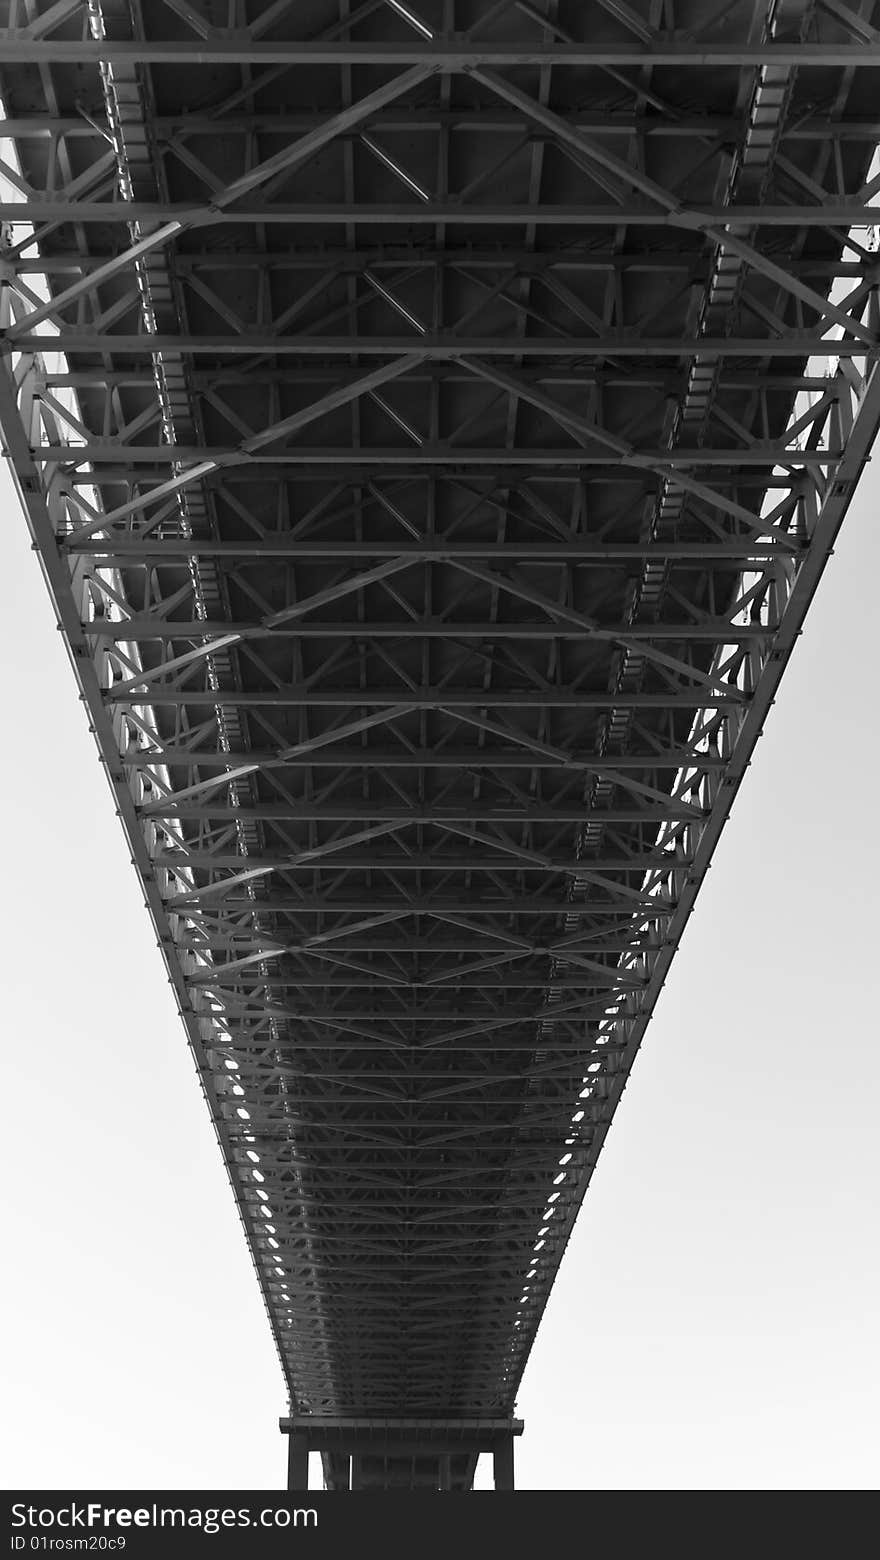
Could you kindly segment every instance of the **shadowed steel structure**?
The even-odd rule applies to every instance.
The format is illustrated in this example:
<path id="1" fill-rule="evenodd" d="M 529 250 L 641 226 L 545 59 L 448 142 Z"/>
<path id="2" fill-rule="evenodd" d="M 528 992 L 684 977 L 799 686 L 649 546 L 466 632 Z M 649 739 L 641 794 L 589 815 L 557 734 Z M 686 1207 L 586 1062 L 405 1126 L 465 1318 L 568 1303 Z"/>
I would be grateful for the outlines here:
<path id="1" fill-rule="evenodd" d="M 303 1488 L 309 1448 L 321 1452 L 328 1487 L 470 1489 L 479 1451 L 494 1451 L 498 1486 L 511 1488 L 514 1397 L 552 1282 L 658 993 L 874 436 L 880 412 L 875 206 L 880 85 L 880 5 L 851 0 L 244 0 L 3 0 L 0 84 L 3 117 L 0 415 L 6 449 L 167 965 L 230 1177 L 290 1392 L 291 1484 Z"/>

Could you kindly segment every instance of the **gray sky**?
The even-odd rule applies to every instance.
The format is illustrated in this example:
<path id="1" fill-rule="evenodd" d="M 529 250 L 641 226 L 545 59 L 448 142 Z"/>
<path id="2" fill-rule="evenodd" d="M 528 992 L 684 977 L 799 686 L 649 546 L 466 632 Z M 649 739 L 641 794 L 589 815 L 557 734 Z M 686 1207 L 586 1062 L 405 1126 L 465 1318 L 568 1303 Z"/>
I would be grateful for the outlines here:
<path id="1" fill-rule="evenodd" d="M 517 1450 L 520 1489 L 876 1488 L 878 1470 L 880 1070 L 877 1015 L 877 739 L 875 582 L 880 575 L 879 480 L 867 472 L 713 863 L 604 1151 L 531 1358 L 518 1405 L 527 1427 Z M 7 1277 L 0 1294 L 8 1382 L 0 1435 L 3 1483 L 9 1488 L 279 1488 L 284 1484 L 283 1381 L 237 1215 L 151 929 L 21 514 L 0 463 L 0 515 L 4 529 L 2 721 L 4 1068 L 3 1205 Z"/>

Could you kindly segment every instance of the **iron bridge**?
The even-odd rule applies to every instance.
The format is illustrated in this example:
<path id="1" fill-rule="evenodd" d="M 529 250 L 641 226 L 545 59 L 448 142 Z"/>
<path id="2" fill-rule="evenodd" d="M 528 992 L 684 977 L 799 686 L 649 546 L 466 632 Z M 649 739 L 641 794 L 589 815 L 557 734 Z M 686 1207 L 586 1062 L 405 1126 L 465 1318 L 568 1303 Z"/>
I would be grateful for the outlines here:
<path id="1" fill-rule="evenodd" d="M 643 1034 L 878 426 L 880 5 L 867 0 L 1 0 L 0 408 L 4 445 L 172 983 L 259 1279 L 288 1389 L 291 1487 L 304 1487 L 309 1449 L 320 1452 L 329 1489 L 471 1489 L 478 1453 L 494 1453 L 497 1488 L 513 1487 L 514 1399 L 548 1295 Z"/>

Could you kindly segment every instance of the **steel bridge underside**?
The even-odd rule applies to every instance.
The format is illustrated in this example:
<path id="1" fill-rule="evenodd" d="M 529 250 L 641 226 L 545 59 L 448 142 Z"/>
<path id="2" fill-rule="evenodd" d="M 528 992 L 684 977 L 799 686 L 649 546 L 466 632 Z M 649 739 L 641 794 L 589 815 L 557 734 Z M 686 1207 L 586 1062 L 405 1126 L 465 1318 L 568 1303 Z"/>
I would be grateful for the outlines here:
<path id="1" fill-rule="evenodd" d="M 852 0 L 740 0 L 716 8 L 691 0 L 257 0 L 94 0 L 89 4 L 1 2 L 2 192 L 0 423 L 13 470 L 172 982 L 237 1201 L 290 1393 L 291 1482 L 302 1487 L 304 1452 L 320 1450 L 329 1488 L 471 1488 L 478 1451 L 495 1451 L 498 1485 L 510 1488 L 514 1399 L 551 1285 L 658 993 L 873 438 L 880 412 L 875 211 L 880 5 Z M 584 1298 L 584 1348 L 610 1335 Z"/>

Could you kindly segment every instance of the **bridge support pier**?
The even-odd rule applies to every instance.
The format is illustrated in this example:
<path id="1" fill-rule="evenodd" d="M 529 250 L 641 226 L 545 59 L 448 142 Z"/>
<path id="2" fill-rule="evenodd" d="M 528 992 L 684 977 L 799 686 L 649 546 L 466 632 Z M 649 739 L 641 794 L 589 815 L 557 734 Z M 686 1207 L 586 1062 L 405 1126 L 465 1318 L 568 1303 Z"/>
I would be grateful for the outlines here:
<path id="1" fill-rule="evenodd" d="M 309 1486 L 308 1480 L 309 1470 L 309 1445 L 307 1435 L 292 1430 L 289 1434 L 288 1449 L 288 1491 L 307 1491 Z"/>
<path id="2" fill-rule="evenodd" d="M 513 1433 L 509 1433 L 498 1438 L 493 1449 L 493 1461 L 494 1483 L 495 1491 L 511 1491 L 515 1490 L 514 1473 L 514 1452 Z"/>
<path id="3" fill-rule="evenodd" d="M 471 1489 L 479 1453 L 492 1452 L 495 1490 L 514 1490 L 514 1437 L 522 1433 L 523 1421 L 510 1418 L 463 1418 L 433 1419 L 298 1415 L 278 1421 L 282 1432 L 288 1435 L 288 1489 L 299 1493 L 308 1489 L 309 1451 L 321 1452 L 327 1490 L 416 1489 L 465 1492 Z"/>

